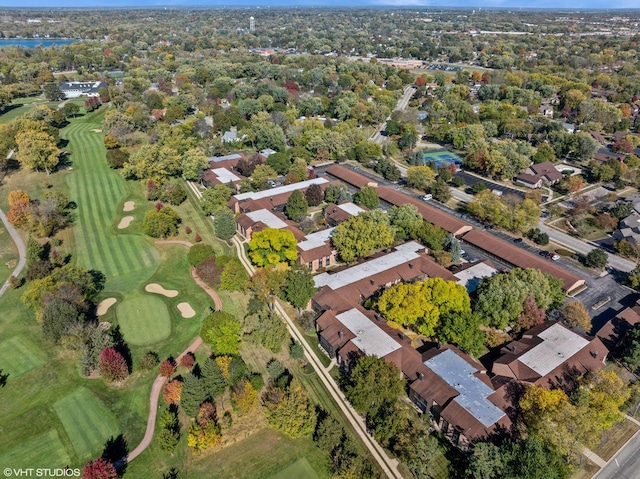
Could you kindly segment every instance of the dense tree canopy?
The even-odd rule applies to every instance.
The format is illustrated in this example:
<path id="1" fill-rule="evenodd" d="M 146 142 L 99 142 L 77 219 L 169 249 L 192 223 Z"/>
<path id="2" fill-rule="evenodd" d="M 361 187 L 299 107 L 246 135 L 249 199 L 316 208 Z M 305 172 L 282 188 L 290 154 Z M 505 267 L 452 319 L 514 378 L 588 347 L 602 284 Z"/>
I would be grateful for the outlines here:
<path id="1" fill-rule="evenodd" d="M 286 229 L 280 230 L 272 228 L 267 228 L 259 232 L 254 233 L 249 244 L 249 256 L 252 262 L 260 267 L 265 266 L 272 266 L 282 262 L 288 263 L 292 263 L 296 260 L 298 255 L 297 248 L 297 242 L 292 232 Z"/>
<path id="2" fill-rule="evenodd" d="M 332 241 L 343 261 L 350 262 L 372 253 L 376 249 L 381 248 L 392 244 L 395 236 L 394 229 L 389 223 L 389 219 L 386 214 L 379 211 L 370 211 L 351 218 L 337 226 L 332 236 Z"/>

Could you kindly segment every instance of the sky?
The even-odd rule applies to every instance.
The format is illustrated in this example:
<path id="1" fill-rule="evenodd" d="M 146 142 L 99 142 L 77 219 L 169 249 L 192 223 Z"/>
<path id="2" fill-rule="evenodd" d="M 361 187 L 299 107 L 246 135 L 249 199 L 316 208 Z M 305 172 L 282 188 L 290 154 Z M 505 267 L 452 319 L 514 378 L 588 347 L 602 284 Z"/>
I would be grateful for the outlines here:
<path id="1" fill-rule="evenodd" d="M 57 0 L 54 4 L 49 0 L 0 0 L 0 7 L 69 7 L 73 8 L 84 7 L 88 8 L 131 7 L 196 6 L 200 7 L 205 6 L 219 7 L 226 6 L 249 7 L 267 6 L 284 7 L 310 7 L 383 7 L 387 6 L 396 7 L 473 7 L 530 8 L 553 9 L 563 8 L 580 9 L 601 9 L 640 8 L 640 0 L 486 0 Z"/>

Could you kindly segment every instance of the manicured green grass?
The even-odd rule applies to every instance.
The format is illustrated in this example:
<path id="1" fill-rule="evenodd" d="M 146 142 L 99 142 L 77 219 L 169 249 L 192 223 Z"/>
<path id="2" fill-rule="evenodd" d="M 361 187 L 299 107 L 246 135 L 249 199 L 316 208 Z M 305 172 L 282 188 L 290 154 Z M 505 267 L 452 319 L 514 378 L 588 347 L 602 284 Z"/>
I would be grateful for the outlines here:
<path id="1" fill-rule="evenodd" d="M 152 275 L 159 263 L 159 254 L 142 235 L 127 234 L 127 230 L 117 230 L 115 221 L 123 215 L 116 209 L 128 194 L 126 182 L 120 175 L 109 168 L 104 158 L 105 150 L 102 141 L 103 136 L 90 130 L 102 127 L 98 120 L 102 116 L 88 115 L 73 122 L 62 131 L 62 136 L 68 139 L 74 173 L 67 177 L 71 199 L 77 202 L 75 236 L 78 264 L 89 269 L 95 269 L 104 273 L 107 278 L 106 290 L 128 293 Z"/>
<path id="2" fill-rule="evenodd" d="M 49 430 L 48 432 L 41 434 L 26 441 L 15 447 L 6 453 L 2 453 L 0 464 L 4 467 L 11 467 L 12 469 L 27 468 L 61 468 L 70 464 L 70 460 L 56 430 Z"/>
<path id="3" fill-rule="evenodd" d="M 319 477 L 306 458 L 301 458 L 291 465 L 277 474 L 273 475 L 270 479 L 298 479 L 302 478 L 309 479 L 319 479 Z"/>
<path id="4" fill-rule="evenodd" d="M 19 98 L 13 100 L 11 108 L 4 112 L 0 114 L 0 124 L 4 124 L 9 123 L 16 118 L 24 114 L 33 108 L 36 104 L 44 104 L 45 102 L 42 97 L 38 96 L 39 97 Z"/>
<path id="5" fill-rule="evenodd" d="M 101 453 L 108 439 L 117 437 L 119 433 L 119 428 L 113 413 L 90 392 L 84 388 L 79 388 L 69 395 L 55 402 L 53 406 L 71 441 L 78 457 L 88 459 L 92 456 Z"/>
<path id="6" fill-rule="evenodd" d="M 5 229 L 3 224 L 0 221 L 0 285 L 4 284 L 17 264 L 18 256 L 18 252 L 16 246 L 7 230 Z"/>
<path id="7" fill-rule="evenodd" d="M 140 346 L 154 344 L 168 337 L 171 332 L 171 320 L 166 306 L 162 299 L 150 293 L 145 293 L 144 295 L 124 300 L 117 305 L 116 314 L 118 323 L 122 330 L 125 340 L 132 345 Z"/>
<path id="8" fill-rule="evenodd" d="M 8 374 L 8 381 L 13 381 L 17 379 L 21 376 L 43 365 L 45 362 L 39 350 L 25 338 L 20 336 L 15 336 L 0 343 L 0 363 L 3 375 Z"/>

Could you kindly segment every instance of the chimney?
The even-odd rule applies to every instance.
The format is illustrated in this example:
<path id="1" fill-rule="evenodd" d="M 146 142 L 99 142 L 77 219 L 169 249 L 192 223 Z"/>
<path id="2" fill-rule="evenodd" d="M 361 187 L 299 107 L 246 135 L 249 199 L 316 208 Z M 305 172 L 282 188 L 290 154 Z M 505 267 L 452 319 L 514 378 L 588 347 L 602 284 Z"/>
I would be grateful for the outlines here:
<path id="1" fill-rule="evenodd" d="M 418 375 L 418 380 L 420 380 L 424 379 L 424 374 L 422 372 L 418 372 L 417 377 Z"/>
<path id="2" fill-rule="evenodd" d="M 591 353 L 590 353 L 593 358 L 597 358 L 598 354 L 598 352 L 596 349 L 595 351 L 591 351 Z"/>
<path id="3" fill-rule="evenodd" d="M 413 267 L 413 263 L 409 263 L 408 265 L 411 270 Z"/>
<path id="4" fill-rule="evenodd" d="M 375 284 L 375 280 L 374 279 L 370 279 L 370 284 L 373 285 Z"/>
<path id="5" fill-rule="evenodd" d="M 343 331 L 339 331 L 338 333 L 338 337 L 341 338 L 343 338 L 344 334 Z"/>

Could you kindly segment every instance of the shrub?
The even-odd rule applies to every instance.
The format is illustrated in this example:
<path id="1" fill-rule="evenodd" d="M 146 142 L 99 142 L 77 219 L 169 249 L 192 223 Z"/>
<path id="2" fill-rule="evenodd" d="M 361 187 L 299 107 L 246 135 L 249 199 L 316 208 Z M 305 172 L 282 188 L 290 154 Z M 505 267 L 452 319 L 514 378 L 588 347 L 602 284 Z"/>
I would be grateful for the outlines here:
<path id="1" fill-rule="evenodd" d="M 244 267 L 238 258 L 231 258 L 224 266 L 220 276 L 220 287 L 225 290 L 232 291 L 242 291 L 244 288 L 246 283 L 249 278 L 247 273 Z"/>
<path id="2" fill-rule="evenodd" d="M 185 228 L 185 232 L 187 235 L 191 234 L 192 230 L 189 226 L 186 226 Z"/>
<path id="3" fill-rule="evenodd" d="M 129 153 L 125 150 L 118 148 L 107 150 L 106 155 L 106 159 L 109 166 L 113 169 L 118 169 L 122 168 L 124 164 L 129 160 Z"/>
<path id="4" fill-rule="evenodd" d="M 118 479 L 117 471 L 114 466 L 109 460 L 100 457 L 93 461 L 89 461 L 82 469 L 82 479 Z"/>
<path id="5" fill-rule="evenodd" d="M 215 257 L 215 253 L 213 247 L 207 244 L 196 244 L 190 248 L 187 257 L 189 264 L 196 267 L 203 263 L 205 261 Z"/>
<path id="6" fill-rule="evenodd" d="M 464 179 L 463 179 L 459 177 L 455 177 L 451 180 L 451 184 L 456 187 L 460 187 L 464 185 L 465 183 Z"/>
<path id="7" fill-rule="evenodd" d="M 487 187 L 482 181 L 475 183 L 471 188 L 472 192 L 475 194 L 477 194 L 487 189 Z"/>
<path id="8" fill-rule="evenodd" d="M 100 355 L 99 364 L 99 368 L 101 376 L 105 381 L 112 382 L 117 382 L 125 380 L 129 374 L 128 368 L 125 360 L 119 352 L 112 348 L 105 348 Z"/>
<path id="9" fill-rule="evenodd" d="M 182 185 L 175 181 L 173 182 L 169 182 L 163 185 L 161 189 L 160 198 L 164 201 L 176 206 L 179 205 L 185 201 L 187 197 L 186 191 Z"/>
<path id="10" fill-rule="evenodd" d="M 143 355 L 138 361 L 138 369 L 149 370 L 156 366 L 159 362 L 158 354 L 152 351 L 149 351 Z"/>
<path id="11" fill-rule="evenodd" d="M 215 258 L 209 258 L 198 265 L 196 268 L 198 276 L 206 283 L 210 286 L 216 288 L 220 285 L 220 278 L 223 268 L 217 263 Z"/>
<path id="12" fill-rule="evenodd" d="M 20 288 L 23 284 L 24 280 L 13 275 L 12 274 L 9 278 L 9 287 L 12 289 L 16 289 Z"/>
<path id="13" fill-rule="evenodd" d="M 181 220 L 177 212 L 170 208 L 166 207 L 162 207 L 157 211 L 151 211 L 147 212 L 144 218 L 142 228 L 143 232 L 148 235 L 155 238 L 165 238 L 175 236 L 178 232 L 178 226 Z"/>
<path id="14" fill-rule="evenodd" d="M 195 362 L 195 358 L 193 354 L 191 353 L 186 353 L 180 360 L 180 361 L 179 365 L 188 369 L 190 369 L 194 366 Z"/>
<path id="15" fill-rule="evenodd" d="M 194 240 L 197 243 L 201 242 L 202 240 L 201 236 L 198 234 L 196 234 Z"/>

